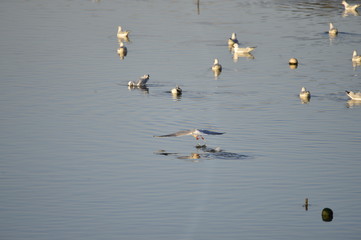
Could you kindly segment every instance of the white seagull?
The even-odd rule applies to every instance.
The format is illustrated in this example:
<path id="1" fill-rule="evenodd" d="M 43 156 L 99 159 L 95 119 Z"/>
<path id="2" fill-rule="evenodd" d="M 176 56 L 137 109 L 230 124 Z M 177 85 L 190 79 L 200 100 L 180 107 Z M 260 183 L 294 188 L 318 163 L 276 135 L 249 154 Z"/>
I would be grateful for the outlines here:
<path id="1" fill-rule="evenodd" d="M 351 91 L 346 91 L 346 94 L 353 100 L 359 100 L 357 101 L 361 100 L 361 92 L 357 92 L 355 93 Z"/>
<path id="2" fill-rule="evenodd" d="M 256 47 L 252 47 L 240 48 L 238 44 L 236 43 L 233 45 L 234 49 L 233 48 L 234 53 L 241 54 L 249 53 L 253 51 Z"/>
<path id="3" fill-rule="evenodd" d="M 345 11 L 356 11 L 357 8 L 361 6 L 361 4 L 356 4 L 352 5 L 348 4 L 345 0 L 343 0 L 341 4 L 343 4 L 345 9 Z"/>
<path id="4" fill-rule="evenodd" d="M 338 34 L 338 29 L 334 27 L 334 26 L 331 22 L 329 25 L 329 35 L 333 35 L 334 36 Z"/>
<path id="5" fill-rule="evenodd" d="M 361 63 L 361 56 L 359 55 L 357 55 L 357 51 L 355 50 L 353 51 L 352 62 Z"/>
<path id="6" fill-rule="evenodd" d="M 156 136 L 153 137 L 176 137 L 181 136 L 192 135 L 197 140 L 201 139 L 204 140 L 203 134 L 204 135 L 220 135 L 224 134 L 224 133 L 207 130 L 197 129 L 193 129 L 191 130 L 187 130 L 179 131 L 171 134 Z"/>
<path id="7" fill-rule="evenodd" d="M 300 94 L 299 93 L 300 98 L 305 99 L 309 99 L 311 96 L 310 91 L 307 91 L 305 87 L 302 87 Z"/>
<path id="8" fill-rule="evenodd" d="M 228 43 L 229 47 L 231 47 L 236 43 L 238 43 L 237 36 L 236 38 L 236 33 L 232 33 L 231 38 L 228 39 Z"/>
<path id="9" fill-rule="evenodd" d="M 219 63 L 218 59 L 216 59 L 218 58 L 214 59 L 214 63 L 212 67 L 212 71 L 217 72 L 221 72 L 222 71 L 222 67 Z"/>
<path id="10" fill-rule="evenodd" d="M 182 93 L 182 89 L 177 85 L 175 88 L 171 89 L 171 93 L 174 95 L 181 95 Z"/>
<path id="11" fill-rule="evenodd" d="M 131 87 L 144 87 L 149 79 L 150 75 L 149 74 L 145 74 L 147 75 L 143 75 L 142 78 L 141 76 L 137 82 L 131 81 L 128 82 L 128 86 Z"/>
<path id="12" fill-rule="evenodd" d="M 120 26 L 118 26 L 118 30 L 117 35 L 118 38 L 124 38 L 128 37 L 128 35 L 130 31 L 122 31 L 122 27 Z"/>

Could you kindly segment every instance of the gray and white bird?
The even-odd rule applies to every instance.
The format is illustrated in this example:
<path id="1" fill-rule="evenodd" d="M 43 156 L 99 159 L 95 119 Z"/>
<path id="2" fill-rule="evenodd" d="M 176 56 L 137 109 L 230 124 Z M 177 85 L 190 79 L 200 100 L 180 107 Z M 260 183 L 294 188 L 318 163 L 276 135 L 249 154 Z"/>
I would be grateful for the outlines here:
<path id="1" fill-rule="evenodd" d="M 349 4 L 344 0 L 343 0 L 341 4 L 344 5 L 345 11 L 356 11 L 357 8 L 361 6 L 361 4 L 355 4 L 351 5 Z"/>
<path id="2" fill-rule="evenodd" d="M 361 56 L 359 55 L 357 55 L 357 51 L 355 50 L 353 51 L 352 62 L 359 63 L 361 63 Z"/>
<path id="3" fill-rule="evenodd" d="M 256 47 L 250 47 L 240 48 L 238 44 L 236 43 L 233 45 L 234 49 L 233 47 L 233 52 L 236 54 L 243 54 L 252 52 Z"/>
<path id="4" fill-rule="evenodd" d="M 153 136 L 156 137 L 174 137 L 191 135 L 191 136 L 195 137 L 196 140 L 202 139 L 202 140 L 206 139 L 202 136 L 205 135 L 221 135 L 225 133 L 221 132 L 217 132 L 208 130 L 197 129 L 194 129 L 190 130 L 184 130 L 169 134 L 157 136 Z"/>
<path id="5" fill-rule="evenodd" d="M 137 82 L 131 81 L 128 82 L 128 86 L 131 87 L 142 87 L 146 86 L 146 84 L 149 79 L 150 75 L 149 74 L 145 74 L 147 75 L 143 75 L 142 78 L 141 76 Z"/>
<path id="6" fill-rule="evenodd" d="M 219 65 L 219 61 L 216 57 L 214 60 L 214 63 L 212 67 L 212 71 L 215 72 L 220 72 L 222 71 L 222 67 L 220 63 Z"/>
<path id="7" fill-rule="evenodd" d="M 334 27 L 333 23 L 329 23 L 329 32 L 328 30 L 329 35 L 334 36 L 336 36 L 338 33 L 338 29 Z"/>
<path id="8" fill-rule="evenodd" d="M 118 26 L 117 37 L 120 38 L 127 38 L 129 33 L 131 32 L 129 31 L 122 31 L 122 27 L 120 26 Z"/>
<path id="9" fill-rule="evenodd" d="M 234 47 L 232 46 L 236 43 L 238 43 L 237 36 L 236 38 L 236 33 L 232 33 L 231 38 L 228 39 L 228 46 L 230 47 Z"/>
<path id="10" fill-rule="evenodd" d="M 361 92 L 346 91 L 346 93 L 352 100 L 356 100 L 360 101 L 361 99 Z"/>

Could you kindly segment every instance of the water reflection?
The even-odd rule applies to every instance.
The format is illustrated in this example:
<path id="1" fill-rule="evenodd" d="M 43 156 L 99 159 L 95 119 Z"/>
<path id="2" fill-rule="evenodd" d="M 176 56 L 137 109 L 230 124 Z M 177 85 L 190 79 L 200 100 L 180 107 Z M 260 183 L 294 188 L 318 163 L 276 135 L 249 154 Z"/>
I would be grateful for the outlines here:
<path id="1" fill-rule="evenodd" d="M 164 150 L 159 150 L 155 152 L 154 153 L 154 154 L 166 156 L 176 156 L 177 159 L 204 159 L 209 160 L 213 159 L 230 160 L 239 160 L 243 159 L 250 158 L 250 156 L 242 154 L 224 151 L 219 147 L 212 148 L 208 147 L 205 145 L 198 145 L 194 147 L 197 149 L 197 152 L 190 152 L 192 153 L 186 155 L 178 153 L 168 152 Z"/>
<path id="2" fill-rule="evenodd" d="M 149 88 L 145 86 L 128 86 L 128 90 L 132 91 L 134 90 L 138 90 L 146 94 L 149 94 Z"/>
<path id="3" fill-rule="evenodd" d="M 360 107 L 361 105 L 361 100 L 348 100 L 346 104 L 347 107 L 349 108 L 356 107 Z"/>

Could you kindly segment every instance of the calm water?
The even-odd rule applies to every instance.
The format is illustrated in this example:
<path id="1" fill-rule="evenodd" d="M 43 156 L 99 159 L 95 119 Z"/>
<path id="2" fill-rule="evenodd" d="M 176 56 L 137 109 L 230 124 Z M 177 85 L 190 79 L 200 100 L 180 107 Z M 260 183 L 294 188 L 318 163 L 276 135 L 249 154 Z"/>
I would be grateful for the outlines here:
<path id="1" fill-rule="evenodd" d="M 359 239 L 361 232 L 360 216 L 361 186 L 361 103 L 349 101 L 344 90 L 361 91 L 361 67 L 352 65 L 351 56 L 354 49 L 361 53 L 361 16 L 345 15 L 339 1 L 201 1 L 198 7 L 196 1 L 110 1 L 64 0 L 52 1 L 21 0 L 0 2 L 0 112 L 0 239 L 125 239 L 130 240 L 161 239 Z M 196 141 L 190 137 L 172 138 L 152 138 L 154 136 L 192 128 L 200 128 L 225 132 L 223 136 L 208 136 L 206 149 L 195 149 Z M 232 32 L 236 32 L 242 46 L 257 46 L 252 58 L 241 57 L 234 61 L 226 43 Z M 117 54 L 118 43 L 116 32 L 118 24 L 131 31 L 129 42 L 124 42 L 129 53 L 122 61 Z M 151 74 L 147 91 L 128 89 L 127 82 L 144 74 Z M 303 105 L 297 95 L 303 85 L 312 92 L 311 102 Z M 223 66 L 223 72 L 216 80 L 210 69 L 216 56 Z M 323 222 L 321 212 L 326 206 L 334 211 L 333 222 Z M 329 22 L 333 22 L 341 33 L 331 40 L 327 34 Z M 181 85 L 183 96 L 174 99 L 168 91 L 177 84 Z M 301 61 L 297 69 L 290 69 L 287 60 L 295 56 Z M 304 198 L 310 198 L 308 212 L 303 206 Z M 188 159 L 194 153 L 200 154 L 200 159 Z"/>

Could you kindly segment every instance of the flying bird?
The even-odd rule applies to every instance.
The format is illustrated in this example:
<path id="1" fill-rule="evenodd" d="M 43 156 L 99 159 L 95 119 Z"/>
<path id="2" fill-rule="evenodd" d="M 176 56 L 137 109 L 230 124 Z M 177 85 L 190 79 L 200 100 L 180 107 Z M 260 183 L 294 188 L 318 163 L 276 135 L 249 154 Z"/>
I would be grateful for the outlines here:
<path id="1" fill-rule="evenodd" d="M 205 135 L 220 135 L 225 134 L 221 132 L 217 132 L 208 130 L 197 129 L 193 129 L 191 130 L 184 130 L 169 134 L 157 136 L 153 136 L 156 137 L 176 137 L 181 136 L 192 135 L 197 140 L 201 139 L 204 140 L 206 139 L 202 136 Z"/>

